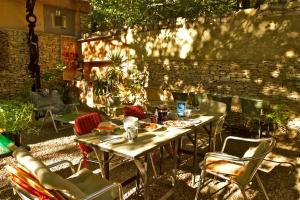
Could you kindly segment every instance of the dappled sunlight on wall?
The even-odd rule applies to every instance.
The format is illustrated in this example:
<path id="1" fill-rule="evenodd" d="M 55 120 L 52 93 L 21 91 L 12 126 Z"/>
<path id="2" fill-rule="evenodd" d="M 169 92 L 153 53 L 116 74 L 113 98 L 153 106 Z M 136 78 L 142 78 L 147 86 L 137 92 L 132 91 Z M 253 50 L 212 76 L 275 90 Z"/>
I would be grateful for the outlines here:
<path id="1" fill-rule="evenodd" d="M 247 9 L 231 16 L 212 19 L 200 17 L 192 22 L 187 22 L 181 18 L 174 27 L 159 29 L 157 28 L 151 31 L 141 31 L 141 26 L 130 29 L 120 37 L 120 41 L 124 47 L 128 63 L 134 63 L 140 68 L 147 67 L 149 74 L 148 87 L 203 92 L 253 97 L 285 102 L 295 102 L 299 104 L 300 84 L 300 13 L 291 11 L 276 11 Z M 97 55 L 99 51 L 109 51 L 99 42 L 85 44 L 86 59 L 102 59 L 103 55 Z"/>

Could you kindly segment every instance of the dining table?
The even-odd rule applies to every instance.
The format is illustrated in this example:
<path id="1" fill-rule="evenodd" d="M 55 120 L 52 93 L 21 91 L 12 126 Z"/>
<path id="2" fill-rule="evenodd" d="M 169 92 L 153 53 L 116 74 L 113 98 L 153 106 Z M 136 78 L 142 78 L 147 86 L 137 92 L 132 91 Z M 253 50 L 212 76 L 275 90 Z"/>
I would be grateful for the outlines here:
<path id="1" fill-rule="evenodd" d="M 200 127 L 208 133 L 209 139 L 209 149 L 212 135 L 212 124 L 219 116 L 215 114 L 204 114 L 200 114 L 196 117 L 179 119 L 179 123 L 174 122 L 166 123 L 153 131 L 140 129 L 138 131 L 138 136 L 135 140 L 131 141 L 125 139 L 115 143 L 116 138 L 125 137 L 125 133 L 117 136 L 113 135 L 111 137 L 100 135 L 94 132 L 82 136 L 78 136 L 75 141 L 89 146 L 93 148 L 96 154 L 99 164 L 103 166 L 102 173 L 105 179 L 109 179 L 109 169 L 110 155 L 116 155 L 133 161 L 140 174 L 144 184 L 144 199 L 146 200 L 150 199 L 150 181 L 151 153 L 156 150 L 161 149 L 165 145 L 172 143 L 174 144 L 173 149 L 174 154 L 173 156 L 173 167 L 170 174 L 172 188 L 160 198 L 161 200 L 169 198 L 175 191 L 178 159 L 181 146 L 180 143 L 181 137 L 188 136 L 193 141 L 194 147 L 194 162 L 194 168 L 197 161 L 197 133 Z M 177 125 L 181 123 L 181 127 Z M 104 153 L 101 156 L 100 153 Z"/>

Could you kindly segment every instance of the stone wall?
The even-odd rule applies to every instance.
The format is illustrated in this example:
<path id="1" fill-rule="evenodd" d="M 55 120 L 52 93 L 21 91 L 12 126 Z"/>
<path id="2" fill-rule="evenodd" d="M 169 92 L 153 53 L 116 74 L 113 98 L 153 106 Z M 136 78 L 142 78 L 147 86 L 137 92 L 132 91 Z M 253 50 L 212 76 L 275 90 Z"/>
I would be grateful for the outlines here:
<path id="1" fill-rule="evenodd" d="M 300 111 L 300 2 L 296 2 L 293 6 L 283 8 L 275 10 L 267 6 L 259 11 L 251 9 L 239 12 L 232 16 L 212 19 L 200 18 L 194 22 L 180 22 L 178 27 L 153 31 L 139 31 L 133 30 L 124 37 L 129 43 L 131 57 L 140 66 L 147 66 L 149 73 L 149 87 L 160 87 L 174 89 L 231 95 L 268 100 L 272 103 L 279 104 L 286 104 L 299 114 Z"/>
<path id="2" fill-rule="evenodd" d="M 27 32 L 21 30 L 5 29 L 0 29 L 0 81 L 0 97 L 12 96 L 18 93 L 22 89 L 24 81 L 28 75 L 27 71 L 27 67 L 29 62 L 29 55 L 27 41 Z M 39 37 L 40 58 L 39 63 L 42 73 L 47 69 L 51 68 L 60 61 L 60 36 L 51 34 L 37 33 Z"/>
<path id="3" fill-rule="evenodd" d="M 252 9 L 242 10 L 228 17 L 208 18 L 200 17 L 192 22 L 188 22 L 184 19 L 177 19 L 176 24 L 164 24 L 151 27 L 135 27 L 122 34 L 119 39 L 127 49 L 128 62 L 135 63 L 141 68 L 146 67 L 149 73 L 148 86 L 152 88 L 168 88 L 172 90 L 184 90 L 238 96 L 268 100 L 277 104 L 285 103 L 299 114 L 300 110 L 300 0 L 296 1 L 289 1 L 285 4 L 264 5 L 258 10 Z M 87 42 L 84 44 L 83 55 L 88 54 L 88 57 L 97 60 L 101 59 L 102 53 L 97 47 L 100 41 Z"/>

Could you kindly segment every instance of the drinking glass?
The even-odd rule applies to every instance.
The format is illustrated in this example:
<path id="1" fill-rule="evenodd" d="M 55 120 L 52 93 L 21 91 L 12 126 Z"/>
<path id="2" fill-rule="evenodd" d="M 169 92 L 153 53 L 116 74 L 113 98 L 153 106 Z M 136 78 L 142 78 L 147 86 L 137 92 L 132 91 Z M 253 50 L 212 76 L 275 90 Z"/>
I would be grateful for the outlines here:
<path id="1" fill-rule="evenodd" d="M 137 139 L 138 133 L 138 118 L 130 116 L 129 116 L 124 119 L 124 128 L 126 132 L 126 136 L 129 142 L 132 142 L 136 137 Z"/>

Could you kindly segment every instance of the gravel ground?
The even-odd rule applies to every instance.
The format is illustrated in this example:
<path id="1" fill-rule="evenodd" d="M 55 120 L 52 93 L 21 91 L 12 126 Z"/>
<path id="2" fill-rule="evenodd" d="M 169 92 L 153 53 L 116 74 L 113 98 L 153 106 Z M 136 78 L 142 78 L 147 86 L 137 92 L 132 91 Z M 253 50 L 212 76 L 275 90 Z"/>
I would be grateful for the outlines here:
<path id="1" fill-rule="evenodd" d="M 267 173 L 263 172 L 259 172 L 266 189 L 271 200 L 293 200 L 300 199 L 299 193 L 300 191 L 300 170 L 299 166 L 300 162 L 299 156 L 300 143 L 300 139 L 289 139 L 282 136 L 277 139 L 277 145 L 272 154 L 268 157 L 281 163 L 282 164 L 265 162 L 265 166 L 270 166 L 272 170 Z M 51 123 L 46 123 L 40 134 L 36 135 L 29 135 L 22 138 L 24 144 L 28 144 L 33 154 L 47 164 L 50 164 L 63 159 L 70 160 L 74 166 L 78 164 L 81 155 L 74 141 L 74 136 L 71 128 L 56 134 Z M 193 185 L 192 180 L 191 160 L 190 156 L 184 155 L 177 174 L 178 182 L 175 194 L 169 199 L 184 200 L 190 200 L 194 198 L 197 184 Z M 210 198 L 206 195 L 218 190 L 224 183 L 215 180 L 206 184 L 206 186 L 201 192 L 203 199 L 242 199 L 240 192 L 234 186 L 229 189 L 221 189 Z M 13 195 L 12 191 L 8 184 L 7 176 L 3 168 L 7 162 L 13 162 L 12 158 L 8 157 L 0 160 L 0 200 L 14 200 L 19 198 Z M 115 181 L 121 182 L 137 172 L 132 162 L 128 162 L 111 170 L 111 179 Z M 169 188 L 164 186 L 163 182 L 167 182 L 165 178 L 155 182 L 151 187 L 151 193 L 152 199 L 157 199 Z M 263 195 L 259 190 L 255 181 L 247 191 L 247 195 L 255 200 L 264 199 Z M 134 193 L 134 183 L 123 188 L 126 199 L 143 199 L 142 195 Z M 64 176 L 68 176 L 69 170 L 64 169 L 64 167 L 54 169 Z M 164 164 L 164 172 L 172 167 L 170 159 L 165 159 Z M 227 129 L 224 134 L 230 133 L 237 135 L 245 135 L 240 131 L 234 131 Z M 97 170 L 97 166 L 91 166 L 91 169 Z M 294 167 L 288 163 L 283 162 L 288 162 L 293 163 Z"/>

